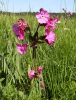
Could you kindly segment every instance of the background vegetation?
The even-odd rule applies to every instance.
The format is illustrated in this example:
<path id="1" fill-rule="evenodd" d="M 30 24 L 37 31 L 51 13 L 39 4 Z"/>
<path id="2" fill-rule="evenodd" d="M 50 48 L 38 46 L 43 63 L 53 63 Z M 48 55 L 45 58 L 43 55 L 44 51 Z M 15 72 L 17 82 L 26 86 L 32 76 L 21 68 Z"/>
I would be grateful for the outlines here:
<path id="1" fill-rule="evenodd" d="M 76 27 L 76 20 L 75 16 L 67 17 L 66 20 L 62 14 L 61 14 L 57 16 L 61 22 L 62 23 L 57 23 L 55 31 L 56 37 L 56 41 L 53 47 L 51 47 L 47 44 L 46 43 L 42 44 L 39 44 L 37 50 L 37 64 L 35 65 L 39 66 L 39 65 L 43 66 L 43 74 L 46 91 L 47 100 L 76 100 Z M 24 55 L 19 54 L 16 49 L 16 42 L 19 42 L 15 36 L 12 30 L 12 24 L 16 23 L 19 18 L 23 18 L 27 21 L 31 28 L 32 34 L 33 34 L 36 29 L 37 23 L 37 19 L 35 18 L 35 14 L 28 13 L 24 14 L 14 14 L 2 13 L 1 11 L 0 16 L 0 100 L 44 100 L 44 98 L 43 91 L 39 89 L 38 85 L 37 84 L 33 84 L 33 88 L 31 90 L 30 81 L 28 78 L 28 68 L 33 65 L 32 56 L 32 50 L 29 46 L 27 53 Z M 39 34 L 44 34 L 44 30 L 42 27 L 39 31 Z M 26 33 L 26 41 L 28 41 L 28 33 Z M 56 15 L 52 14 L 49 15 L 52 17 L 56 17 Z"/>

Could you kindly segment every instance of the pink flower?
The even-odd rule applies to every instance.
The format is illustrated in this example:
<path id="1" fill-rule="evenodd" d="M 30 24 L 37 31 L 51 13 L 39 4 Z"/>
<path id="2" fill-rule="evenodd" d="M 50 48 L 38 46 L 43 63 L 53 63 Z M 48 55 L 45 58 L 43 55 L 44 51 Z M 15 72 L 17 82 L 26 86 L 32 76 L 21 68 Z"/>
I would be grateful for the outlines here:
<path id="1" fill-rule="evenodd" d="M 23 40 L 24 38 L 24 30 L 19 27 L 18 24 L 13 24 L 12 29 L 13 27 L 13 31 L 18 38 L 19 40 Z"/>
<path id="2" fill-rule="evenodd" d="M 51 18 L 50 18 L 47 23 L 45 27 L 47 29 L 53 28 L 52 29 L 56 28 L 56 27 L 55 23 L 58 22 L 58 18 L 53 19 Z"/>
<path id="3" fill-rule="evenodd" d="M 27 44 L 25 43 L 21 44 L 17 43 L 16 46 L 17 44 L 17 49 L 20 54 L 25 54 L 27 50 Z"/>
<path id="4" fill-rule="evenodd" d="M 20 28 L 19 30 L 18 24 L 13 24 L 12 29 L 13 27 L 13 33 L 14 31 L 15 35 L 18 35 L 20 32 Z"/>
<path id="5" fill-rule="evenodd" d="M 47 23 L 48 19 L 50 18 L 50 14 L 45 10 L 43 8 L 39 10 L 41 11 L 36 14 L 36 18 L 37 18 L 39 23 L 42 24 Z"/>
<path id="6" fill-rule="evenodd" d="M 46 35 L 49 35 L 50 31 L 50 29 L 46 29 L 45 32 Z"/>
<path id="7" fill-rule="evenodd" d="M 25 20 L 21 18 L 21 19 L 18 20 L 19 27 L 23 29 L 27 27 L 28 27 L 28 25 Z"/>
<path id="8" fill-rule="evenodd" d="M 50 45 L 53 46 L 54 42 L 56 39 L 55 33 L 53 31 L 49 32 L 51 31 L 47 31 L 46 30 L 47 34 L 45 38 L 46 42 Z"/>
<path id="9" fill-rule="evenodd" d="M 58 18 L 54 18 L 56 19 L 53 19 L 54 24 L 55 23 L 59 21 Z"/>
<path id="10" fill-rule="evenodd" d="M 42 67 L 40 65 L 37 69 L 37 71 L 39 74 L 42 70 Z"/>
<path id="11" fill-rule="evenodd" d="M 32 79 L 35 77 L 35 71 L 34 70 L 30 70 L 30 72 L 28 76 L 31 80 Z"/>
<path id="12" fill-rule="evenodd" d="M 72 12 L 68 12 L 68 16 L 72 16 L 74 14 Z"/>

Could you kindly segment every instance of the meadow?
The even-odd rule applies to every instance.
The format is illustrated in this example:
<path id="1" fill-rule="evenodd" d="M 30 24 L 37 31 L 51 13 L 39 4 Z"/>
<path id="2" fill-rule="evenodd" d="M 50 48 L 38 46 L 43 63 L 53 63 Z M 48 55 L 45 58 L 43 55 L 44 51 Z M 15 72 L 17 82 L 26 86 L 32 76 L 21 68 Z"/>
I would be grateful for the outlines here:
<path id="1" fill-rule="evenodd" d="M 46 96 L 46 100 L 76 100 L 76 17 L 74 16 L 69 17 L 65 18 L 61 13 L 59 16 L 58 14 L 59 21 L 61 21 L 61 23 L 57 23 L 56 26 L 55 32 L 56 36 L 56 40 L 54 44 L 54 46 L 49 46 L 49 45 L 45 43 L 41 44 L 38 45 L 37 50 L 37 55 L 36 66 L 40 66 L 39 65 L 43 66 L 43 71 L 42 71 L 44 83 L 45 84 Z M 33 65 L 32 55 L 32 51 L 31 47 L 29 47 L 27 53 L 23 55 L 19 54 L 16 49 L 16 42 L 19 42 L 17 38 L 15 36 L 12 30 L 12 25 L 17 22 L 18 19 L 20 18 L 24 18 L 28 23 L 30 25 L 32 34 L 35 32 L 37 24 L 38 24 L 35 15 L 26 13 L 25 15 L 17 14 L 19 15 L 13 14 L 1 13 L 0 16 L 0 100 L 44 100 L 44 94 L 42 90 L 40 89 L 39 88 L 38 84 L 33 84 L 33 88 L 31 90 L 31 82 L 29 78 L 28 77 L 28 68 Z M 44 33 L 44 29 L 41 27 L 39 30 L 39 34 L 43 34 Z M 55 16 L 52 14 L 50 14 L 51 17 Z M 25 40 L 28 42 L 29 40 L 26 38 Z M 27 33 L 26 36 L 28 35 Z"/>

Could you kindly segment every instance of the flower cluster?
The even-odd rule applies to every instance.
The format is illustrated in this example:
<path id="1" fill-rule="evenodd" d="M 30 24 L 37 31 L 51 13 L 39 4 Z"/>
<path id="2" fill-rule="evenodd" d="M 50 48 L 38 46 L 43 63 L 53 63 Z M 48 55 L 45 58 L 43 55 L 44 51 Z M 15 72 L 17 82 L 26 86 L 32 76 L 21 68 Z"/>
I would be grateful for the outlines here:
<path id="1" fill-rule="evenodd" d="M 42 8 L 40 10 L 36 15 L 36 17 L 38 21 L 38 25 L 36 29 L 36 31 L 32 36 L 31 30 L 30 32 L 30 28 L 29 26 L 25 20 L 21 18 L 17 21 L 17 23 L 12 25 L 13 31 L 15 35 L 18 39 L 19 40 L 21 40 L 19 41 L 24 40 L 27 33 L 27 31 L 29 31 L 28 34 L 29 43 L 23 43 L 24 42 L 20 43 L 16 43 L 17 49 L 20 54 L 26 54 L 27 50 L 28 45 L 29 46 L 33 48 L 33 59 L 37 58 L 36 57 L 36 51 L 35 51 L 37 47 L 38 42 L 39 43 L 43 43 L 45 42 L 51 46 L 53 46 L 56 39 L 56 34 L 55 36 L 54 30 L 56 27 L 56 23 L 58 22 L 58 18 L 50 18 L 50 14 L 45 10 Z M 42 73 L 41 75 L 42 69 L 42 68 L 40 65 L 35 72 L 35 70 L 30 70 L 30 72 L 28 76 L 31 80 L 32 79 L 38 77 L 38 78 L 42 78 Z M 44 34 L 40 36 L 38 35 L 39 33 L 38 28 L 39 30 L 40 26 L 43 26 L 45 30 L 45 33 Z"/>
<path id="2" fill-rule="evenodd" d="M 18 20 L 17 24 L 13 24 L 12 29 L 13 27 L 13 31 L 18 39 L 19 40 L 23 40 L 25 36 L 26 30 L 29 30 L 29 26 L 28 25 L 24 20 L 24 18 L 23 20 L 22 18 Z M 21 43 L 23 44 L 17 43 L 16 42 L 17 49 L 20 54 L 25 54 L 27 50 L 27 43 Z"/>
<path id="3" fill-rule="evenodd" d="M 31 79 L 36 78 L 41 76 L 42 69 L 42 68 L 43 67 L 39 66 L 36 71 L 36 73 L 34 70 L 30 70 L 28 77 Z M 42 78 L 43 77 L 41 77 L 41 78 Z"/>
<path id="4" fill-rule="evenodd" d="M 36 16 L 37 19 L 39 24 L 38 25 L 37 29 L 33 37 L 31 34 L 30 29 L 30 28 L 26 21 L 23 19 L 22 18 L 18 20 L 16 24 L 13 24 L 12 29 L 13 27 L 13 31 L 18 39 L 19 40 L 24 40 L 26 33 L 26 31 L 29 31 L 29 37 L 30 39 L 28 40 L 31 40 L 31 43 L 30 43 L 32 47 L 36 47 L 39 40 L 45 40 L 46 42 L 47 43 L 51 46 L 53 46 L 54 42 L 55 42 L 56 38 L 54 31 L 54 30 L 56 27 L 56 22 L 58 22 L 58 18 L 52 19 L 54 18 L 50 18 L 50 14 L 45 10 L 42 8 L 41 7 L 40 12 L 37 13 Z M 25 54 L 26 53 L 28 44 L 26 43 L 21 43 L 23 44 L 18 43 L 16 44 L 18 52 L 21 54 Z M 42 36 L 38 37 L 38 29 L 41 25 L 42 26 L 45 28 L 45 34 Z"/>
<path id="5" fill-rule="evenodd" d="M 36 14 L 36 19 L 37 17 L 38 21 L 40 24 L 41 25 L 45 26 L 45 40 L 48 44 L 52 46 L 53 45 L 55 40 L 56 40 L 56 35 L 55 37 L 54 29 L 56 28 L 56 24 L 54 23 L 58 22 L 58 18 L 52 19 L 54 18 L 50 18 L 50 14 L 45 10 L 42 8 L 39 10 L 41 11 Z M 50 30 L 51 30 L 51 31 L 50 32 Z"/>
<path id="6" fill-rule="evenodd" d="M 25 29 L 29 28 L 28 24 L 23 20 L 25 19 L 20 18 L 22 19 L 19 19 L 17 24 L 13 24 L 12 29 L 13 27 L 13 31 L 19 40 L 23 40 L 25 35 L 25 31 L 26 33 Z"/>

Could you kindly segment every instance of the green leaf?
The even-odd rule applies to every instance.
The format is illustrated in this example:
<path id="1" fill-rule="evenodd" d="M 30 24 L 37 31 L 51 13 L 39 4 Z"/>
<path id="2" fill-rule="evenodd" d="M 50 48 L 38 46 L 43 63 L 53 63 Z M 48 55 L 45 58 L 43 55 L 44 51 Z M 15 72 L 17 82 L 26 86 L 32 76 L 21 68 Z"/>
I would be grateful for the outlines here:
<path id="1" fill-rule="evenodd" d="M 24 71 L 21 65 L 21 58 L 19 53 L 17 53 L 16 58 L 16 63 L 17 69 L 20 75 L 24 75 Z"/>
<path id="2" fill-rule="evenodd" d="M 30 65 L 28 65 L 28 75 L 31 69 Z"/>
<path id="3" fill-rule="evenodd" d="M 1 82 L 6 78 L 1 78 L 0 81 Z"/>

